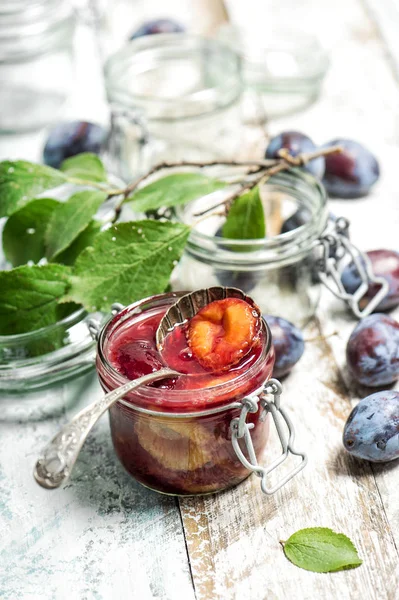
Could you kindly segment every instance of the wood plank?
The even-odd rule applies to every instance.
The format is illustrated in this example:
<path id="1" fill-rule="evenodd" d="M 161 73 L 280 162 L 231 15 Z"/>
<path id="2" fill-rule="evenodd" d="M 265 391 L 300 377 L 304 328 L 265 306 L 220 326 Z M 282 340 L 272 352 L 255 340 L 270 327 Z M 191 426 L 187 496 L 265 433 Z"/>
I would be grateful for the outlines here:
<path id="1" fill-rule="evenodd" d="M 180 499 L 180 503 L 196 593 L 198 600 L 241 598 L 251 600 L 270 598 L 348 598 L 355 600 L 367 598 L 393 599 L 392 590 L 399 589 L 398 557 L 384 510 L 369 463 L 358 464 L 343 449 L 341 441 L 343 425 L 350 408 L 345 388 L 337 370 L 328 344 L 323 339 L 308 343 L 300 364 L 284 382 L 284 402 L 297 426 L 298 432 L 297 448 L 305 448 L 309 455 L 309 465 L 299 476 L 273 497 L 262 496 L 257 477 L 252 477 L 231 491 L 204 498 Z M 299 569 L 287 561 L 279 543 L 302 527 L 325 526 L 349 535 L 357 547 L 364 562 L 362 568 L 322 576 Z M 317 337 L 319 329 L 313 324 L 307 331 L 307 337 Z"/>
<path id="2" fill-rule="evenodd" d="M 390 59 L 397 78 L 399 79 L 399 40 L 398 36 L 399 22 L 399 6 L 395 0 L 385 0 L 382 2 L 378 0 L 363 0 L 364 4 L 368 10 L 373 20 L 377 25 L 386 45 Z"/>
<path id="3" fill-rule="evenodd" d="M 252 477 L 236 489 L 215 496 L 180 501 L 195 588 L 198 600 L 238 598 L 252 600 L 271 598 L 368 598 L 395 600 L 399 597 L 398 544 L 399 506 L 397 466 L 376 467 L 354 460 L 344 452 L 341 440 L 343 427 L 356 395 L 342 370 L 346 337 L 355 323 L 336 302 L 325 294 L 319 312 L 320 325 L 307 330 L 307 337 L 314 337 L 319 331 L 326 336 L 337 329 L 340 335 L 307 344 L 305 355 L 296 369 L 285 381 L 284 401 L 300 431 L 297 446 L 308 450 L 311 459 L 305 471 L 274 497 L 265 499 L 260 492 L 257 479 Z M 332 52 L 332 63 L 320 101 L 303 113 L 272 122 L 270 128 L 272 135 L 287 128 L 305 131 L 319 144 L 339 136 L 355 138 L 373 148 L 382 161 L 384 176 L 376 192 L 370 198 L 356 202 L 331 201 L 331 208 L 335 213 L 349 216 L 354 223 L 353 239 L 365 248 L 380 247 L 397 247 L 398 188 L 395 180 L 399 155 L 393 148 L 398 136 L 398 112 L 399 91 L 376 27 L 364 10 L 361 2 L 338 0 L 332 4 L 324 0 L 318 3 L 307 3 L 310 27 L 319 31 Z M 329 526 L 350 536 L 354 541 L 365 564 L 356 570 L 322 576 L 296 569 L 285 559 L 279 543 L 299 528 L 316 525 Z M 287 9 L 287 4 L 273 3 L 272 19 L 277 20 Z M 242 11 L 242 18 L 252 19 L 249 7 L 263 8 L 255 0 Z M 297 23 L 304 3 L 288 3 L 295 12 Z M 374 229 L 379 222 L 378 234 Z"/>
<path id="4" fill-rule="evenodd" d="M 58 417 L 46 418 L 36 412 L 36 420 L 26 420 L 28 396 L 6 399 L 3 392 L 0 396 L 2 411 L 0 422 L 0 596 L 2 600 L 31 599 L 80 599 L 107 600 L 111 598 L 125 598 L 174 600 L 178 598 L 194 600 L 194 596 L 181 522 L 175 499 L 150 492 L 134 481 L 123 469 L 113 451 L 106 418 L 96 427 L 83 449 L 70 482 L 64 488 L 50 491 L 40 488 L 33 479 L 32 470 L 39 450 L 61 425 L 66 422 L 85 404 L 99 397 L 101 390 L 94 375 L 75 382 L 75 397 L 68 403 L 64 388 L 58 389 L 60 410 Z M 42 407 L 50 400 L 51 393 L 40 392 Z M 10 402 L 19 405 L 19 410 L 11 412 Z"/>

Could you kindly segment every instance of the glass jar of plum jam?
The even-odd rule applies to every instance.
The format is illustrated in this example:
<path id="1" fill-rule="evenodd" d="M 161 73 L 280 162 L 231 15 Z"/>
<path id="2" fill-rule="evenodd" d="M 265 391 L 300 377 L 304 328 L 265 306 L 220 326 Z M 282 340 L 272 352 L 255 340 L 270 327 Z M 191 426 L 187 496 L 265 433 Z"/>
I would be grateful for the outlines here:
<path id="1" fill-rule="evenodd" d="M 244 358 L 229 370 L 218 373 L 207 372 L 193 362 L 184 334 L 174 336 L 172 344 L 166 345 L 162 358 L 156 347 L 155 337 L 157 328 L 164 313 L 183 294 L 168 293 L 135 303 L 122 310 L 101 330 L 98 342 L 97 370 L 103 389 L 107 392 L 133 379 L 160 369 L 164 365 L 163 358 L 183 375 L 136 389 L 111 407 L 109 412 L 112 438 L 115 450 L 124 467 L 140 483 L 159 492 L 176 495 L 190 495 L 212 493 L 238 484 L 252 472 L 238 458 L 232 443 L 232 420 L 239 419 L 242 409 L 242 400 L 262 388 L 271 376 L 274 360 L 274 351 L 268 326 L 262 321 L 258 342 Z M 254 407 L 246 414 L 248 427 L 251 431 L 252 445 L 257 456 L 261 455 L 267 443 L 269 428 L 269 417 L 262 409 Z M 245 456 L 244 439 L 239 439 L 238 443 Z"/>

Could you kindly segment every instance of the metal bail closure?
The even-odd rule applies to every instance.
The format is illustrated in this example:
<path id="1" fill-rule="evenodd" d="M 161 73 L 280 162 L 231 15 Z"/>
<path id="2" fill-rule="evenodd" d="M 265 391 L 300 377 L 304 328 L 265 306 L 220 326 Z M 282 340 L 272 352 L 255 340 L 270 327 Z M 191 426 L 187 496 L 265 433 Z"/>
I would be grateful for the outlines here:
<path id="1" fill-rule="evenodd" d="M 239 417 L 232 420 L 230 426 L 232 433 L 232 444 L 238 458 L 245 468 L 255 473 L 261 480 L 261 490 L 269 496 L 281 488 L 304 468 L 307 463 L 307 457 L 305 453 L 297 451 L 293 448 L 295 434 L 293 425 L 286 412 L 280 405 L 280 398 L 282 391 L 282 387 L 279 381 L 274 378 L 266 382 L 261 392 L 245 397 L 242 401 L 242 409 Z M 263 421 L 267 413 L 271 413 L 278 435 L 281 444 L 282 452 L 268 467 L 259 466 L 252 441 L 250 430 L 254 428 L 254 423 L 246 423 L 247 413 L 257 413 L 259 406 L 259 400 L 263 411 L 260 418 Z M 277 483 L 270 488 L 267 484 L 267 476 L 288 458 L 290 454 L 301 457 L 301 462 Z M 245 456 L 240 447 L 239 440 L 243 438 L 248 453 L 249 461 Z M 285 431 L 284 423 L 288 431 L 288 439 Z M 270 395 L 274 396 L 273 400 L 268 399 Z"/>
<path id="2" fill-rule="evenodd" d="M 334 223 L 330 219 L 328 230 L 315 244 L 314 249 L 319 253 L 316 259 L 316 268 L 318 277 L 325 287 L 336 297 L 346 302 L 356 317 L 361 319 L 372 313 L 388 292 L 389 284 L 385 278 L 375 276 L 368 256 L 353 245 L 348 236 L 349 221 L 340 216 Z M 361 283 L 355 293 L 349 293 L 345 290 L 342 280 L 342 271 L 339 267 L 343 260 L 348 259 L 353 263 Z M 362 310 L 360 303 L 371 284 L 377 284 L 380 288 L 373 298 L 369 300 L 366 306 Z"/>

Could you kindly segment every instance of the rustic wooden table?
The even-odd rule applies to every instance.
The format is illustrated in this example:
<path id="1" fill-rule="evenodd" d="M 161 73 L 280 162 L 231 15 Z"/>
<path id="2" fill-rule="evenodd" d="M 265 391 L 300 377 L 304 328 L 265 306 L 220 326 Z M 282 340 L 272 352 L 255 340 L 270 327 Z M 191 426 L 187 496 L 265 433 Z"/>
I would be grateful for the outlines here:
<path id="1" fill-rule="evenodd" d="M 4 600 L 30 599 L 106 600 L 120 598 L 143 600 L 218 600 L 309 599 L 394 600 L 399 598 L 399 465 L 374 465 L 353 461 L 343 450 L 341 440 L 343 426 L 352 406 L 365 392 L 354 387 L 345 370 L 344 348 L 355 322 L 342 306 L 324 293 L 317 317 L 304 332 L 308 341 L 303 359 L 284 382 L 284 403 L 297 426 L 297 446 L 308 451 L 309 465 L 298 477 L 273 497 L 262 496 L 256 476 L 230 491 L 206 497 L 180 499 L 158 495 L 141 487 L 125 473 L 113 452 L 106 419 L 94 431 L 83 450 L 72 479 L 65 488 L 49 492 L 36 485 L 30 473 L 40 446 L 82 406 L 97 397 L 101 392 L 94 376 L 86 378 L 73 406 L 66 406 L 55 417 L 33 421 L 4 419 L 0 411 L 0 597 Z M 271 133 L 288 128 L 303 130 L 320 143 L 337 136 L 353 137 L 371 147 L 381 160 L 383 175 L 371 197 L 355 201 L 331 201 L 331 210 L 352 220 L 352 239 L 363 249 L 386 247 L 398 250 L 399 202 L 398 171 L 399 106 L 397 25 L 398 12 L 393 0 L 380 3 L 376 0 L 321 0 L 308 6 L 306 24 L 319 31 L 331 50 L 331 67 L 321 99 L 305 112 L 270 123 Z M 360 568 L 327 575 L 314 574 L 294 567 L 284 556 L 279 540 L 286 539 L 300 528 L 323 525 L 351 536 L 364 562 Z M 95 63 L 95 46 L 87 28 L 81 26 L 79 35 L 82 60 L 79 72 L 81 87 L 70 113 L 83 117 L 106 119 L 99 68 Z M 38 158 L 44 132 L 35 136 L 0 139 L 0 157 Z M 251 19 L 251 10 L 265 10 L 261 2 L 231 3 L 236 18 Z M 298 15 L 299 5 L 291 0 L 283 4 L 290 15 Z M 273 16 L 281 18 L 276 2 Z"/>

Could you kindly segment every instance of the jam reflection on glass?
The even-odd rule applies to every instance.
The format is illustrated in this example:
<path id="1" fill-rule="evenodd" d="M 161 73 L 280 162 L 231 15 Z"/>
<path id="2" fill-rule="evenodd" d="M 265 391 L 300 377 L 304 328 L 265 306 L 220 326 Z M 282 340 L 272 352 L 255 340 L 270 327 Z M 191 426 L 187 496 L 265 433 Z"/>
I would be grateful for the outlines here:
<path id="1" fill-rule="evenodd" d="M 237 484 L 249 475 L 249 471 L 242 466 L 235 454 L 231 441 L 230 422 L 240 415 L 240 409 L 222 409 L 214 415 L 178 417 L 173 415 L 206 410 L 231 404 L 259 388 L 271 376 L 274 360 L 274 347 L 268 348 L 267 332 L 261 327 L 258 341 L 244 358 L 228 370 L 218 373 L 209 372 L 198 363 L 188 345 L 185 327 L 177 328 L 168 336 L 161 356 L 156 347 L 155 334 L 161 318 L 176 298 L 165 295 L 163 303 L 158 296 L 154 298 L 154 304 L 138 314 L 125 315 L 126 309 L 114 319 L 119 321 L 105 336 L 102 347 L 103 359 L 98 359 L 97 365 L 101 383 L 106 391 L 122 384 L 125 378 L 132 379 L 154 372 L 166 365 L 184 374 L 178 377 L 163 380 L 130 393 L 125 399 L 126 404 L 116 403 L 110 408 L 110 420 L 112 439 L 117 454 L 127 471 L 143 484 L 162 493 L 185 495 L 214 492 Z M 257 425 L 251 431 L 255 452 L 260 456 L 268 438 L 269 419 L 259 420 L 261 410 L 247 416 L 247 421 Z M 161 416 L 146 415 L 128 404 L 165 413 Z"/>

